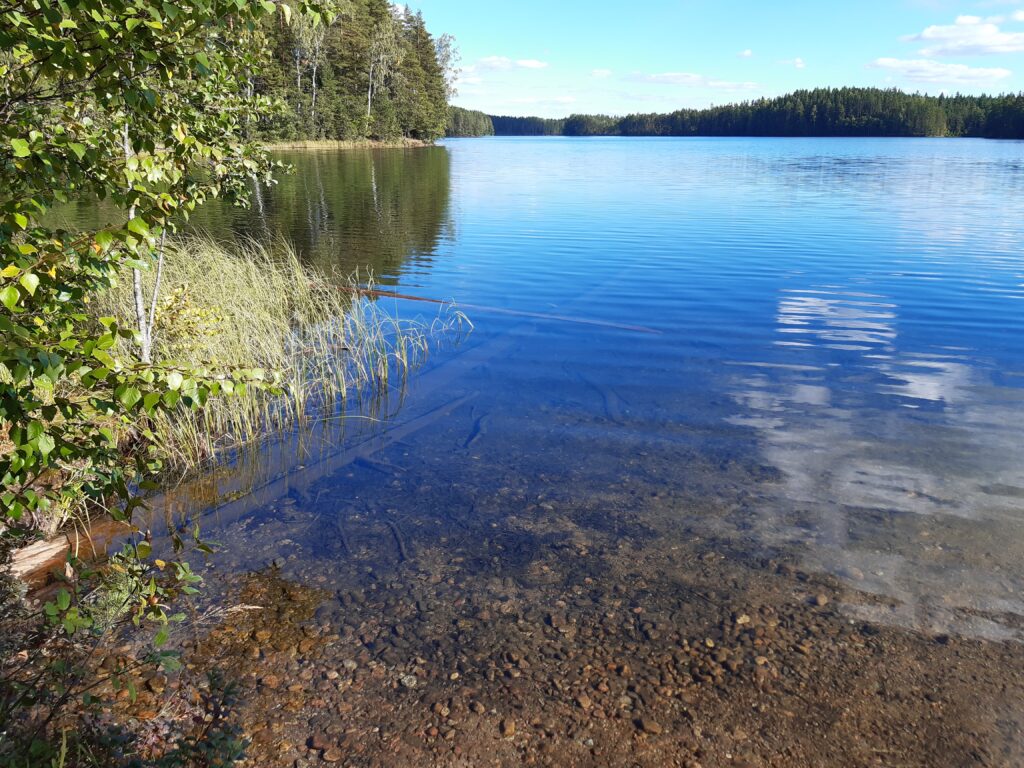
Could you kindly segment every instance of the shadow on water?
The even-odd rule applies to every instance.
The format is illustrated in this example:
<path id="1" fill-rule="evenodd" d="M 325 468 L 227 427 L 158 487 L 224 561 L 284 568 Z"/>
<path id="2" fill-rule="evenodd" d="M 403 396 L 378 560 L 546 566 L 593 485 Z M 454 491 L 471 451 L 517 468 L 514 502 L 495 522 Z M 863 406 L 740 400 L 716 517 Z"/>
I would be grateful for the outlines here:
<path id="1" fill-rule="evenodd" d="M 397 284 L 398 277 L 410 269 L 428 269 L 441 241 L 455 237 L 450 209 L 451 160 L 445 147 L 424 147 L 403 150 L 283 151 L 273 155 L 294 169 L 292 173 L 280 173 L 274 186 L 255 185 L 248 209 L 215 204 L 202 207 L 193 215 L 186 230 L 210 234 L 218 239 L 265 240 L 285 238 L 306 261 L 323 271 L 346 276 L 353 273 L 372 274 L 384 284 Z M 122 215 L 102 203 L 78 202 L 61 207 L 52 214 L 57 221 L 73 226 L 92 226 Z"/>
<path id="2" fill-rule="evenodd" d="M 291 151 L 274 153 L 276 157 L 294 168 L 294 173 L 282 175 L 274 186 L 256 190 L 249 210 L 210 206 L 199 210 L 191 225 L 222 237 L 228 234 L 241 238 L 286 237 L 311 264 L 325 271 L 371 273 L 384 284 L 394 284 L 408 268 L 427 269 L 441 239 L 454 237 L 449 213 L 450 191 L 450 155 L 445 147 L 428 147 L 401 150 Z"/>

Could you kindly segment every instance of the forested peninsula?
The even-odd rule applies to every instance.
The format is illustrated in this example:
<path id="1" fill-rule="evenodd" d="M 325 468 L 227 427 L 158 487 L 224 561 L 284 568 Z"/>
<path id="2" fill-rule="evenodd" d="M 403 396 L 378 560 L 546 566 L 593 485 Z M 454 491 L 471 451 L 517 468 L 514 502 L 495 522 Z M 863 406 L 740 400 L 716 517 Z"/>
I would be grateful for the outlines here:
<path id="1" fill-rule="evenodd" d="M 784 96 L 704 109 L 683 109 L 667 114 L 634 114 L 623 117 L 577 114 L 561 119 L 497 116 L 452 107 L 447 136 L 760 136 L 967 137 L 1013 139 L 1024 138 L 1024 94 L 992 96 L 932 96 L 905 93 L 894 89 L 858 88 L 821 88 L 797 91 Z"/>
<path id="2" fill-rule="evenodd" d="M 288 24 L 280 14 L 263 22 L 259 31 L 265 42 L 262 59 L 245 80 L 249 95 L 266 96 L 277 103 L 277 110 L 262 116 L 250 129 L 254 137 L 271 142 L 334 140 L 355 141 L 366 139 L 389 141 L 405 138 L 431 141 L 444 135 L 448 118 L 448 102 L 455 74 L 455 52 L 452 38 L 447 35 L 433 36 L 426 28 L 422 15 L 381 0 L 352 0 L 327 22 L 317 23 L 297 14 Z"/>

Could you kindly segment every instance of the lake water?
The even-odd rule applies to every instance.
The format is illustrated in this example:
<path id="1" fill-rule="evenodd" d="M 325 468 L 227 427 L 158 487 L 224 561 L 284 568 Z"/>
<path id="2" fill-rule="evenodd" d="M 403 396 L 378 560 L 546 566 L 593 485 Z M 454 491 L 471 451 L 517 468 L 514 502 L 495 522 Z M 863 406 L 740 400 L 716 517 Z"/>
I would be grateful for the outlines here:
<path id="1" fill-rule="evenodd" d="M 347 426 L 342 442 L 312 455 L 269 454 L 273 478 L 261 492 L 209 515 L 204 532 L 224 546 L 206 572 L 215 592 L 261 609 L 236 614 L 194 647 L 198 656 L 234 666 L 249 684 L 252 733 L 268 765 L 337 757 L 351 765 L 1018 765 L 1024 763 L 1024 286 L 1024 143 L 963 140 L 825 139 L 515 139 L 450 140 L 440 147 L 400 151 L 291 153 L 283 156 L 298 169 L 248 212 L 214 210 L 198 222 L 219 235 L 285 235 L 320 267 L 373 270 L 381 284 L 406 295 L 456 301 L 476 327 L 468 338 L 438 346 L 386 423 Z M 381 304 L 406 317 L 432 314 L 430 304 L 383 298 Z"/>

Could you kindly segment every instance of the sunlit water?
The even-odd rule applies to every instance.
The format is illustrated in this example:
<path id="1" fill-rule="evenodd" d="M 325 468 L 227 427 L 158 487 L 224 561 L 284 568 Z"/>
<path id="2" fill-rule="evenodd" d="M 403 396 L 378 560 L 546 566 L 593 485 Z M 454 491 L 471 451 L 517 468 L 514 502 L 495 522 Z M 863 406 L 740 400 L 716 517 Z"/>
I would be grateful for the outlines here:
<path id="1" fill-rule="evenodd" d="M 456 300 L 476 326 L 468 340 L 443 346 L 408 384 L 403 403 L 386 425 L 350 427 L 346 446 L 383 433 L 379 442 L 347 454 L 274 457 L 286 479 L 208 522 L 207 534 L 225 546 L 213 569 L 232 578 L 283 557 L 285 575 L 307 582 L 315 574 L 333 595 L 377 583 L 383 606 L 422 596 L 403 592 L 402 579 L 452 579 L 452 601 L 536 588 L 553 601 L 589 590 L 668 594 L 679 609 L 709 610 L 678 587 L 699 562 L 721 606 L 773 603 L 790 594 L 795 604 L 825 587 L 836 620 L 968 641 L 1020 641 L 1024 630 L 1024 144 L 964 140 L 698 139 L 490 139 L 450 141 L 441 147 L 402 152 L 289 154 L 299 173 L 262 194 L 258 211 L 217 211 L 199 223 L 221 235 L 285 235 L 319 266 L 371 269 L 385 286 L 418 297 Z M 417 654 L 437 653 L 450 666 L 475 646 L 472 629 L 456 624 L 457 651 L 432 635 L 370 652 L 396 667 Z M 432 314 L 431 304 L 380 299 L 403 316 Z M 793 579 L 774 587 L 779 562 L 789 563 L 815 586 Z M 1012 694 L 978 684 L 979 695 L 1020 702 L 1019 676 Z M 1018 724 L 1021 712 L 1011 702 L 999 716 Z M 634 641 L 657 645 L 646 628 Z"/>

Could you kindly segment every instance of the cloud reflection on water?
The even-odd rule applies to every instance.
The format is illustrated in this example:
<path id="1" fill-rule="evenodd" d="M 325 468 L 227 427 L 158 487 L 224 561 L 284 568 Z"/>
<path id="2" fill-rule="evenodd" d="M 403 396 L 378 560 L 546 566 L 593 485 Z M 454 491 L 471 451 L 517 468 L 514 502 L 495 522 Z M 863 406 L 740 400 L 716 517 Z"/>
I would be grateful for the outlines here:
<path id="1" fill-rule="evenodd" d="M 801 545 L 805 569 L 830 572 L 862 595 L 843 606 L 851 616 L 926 631 L 995 639 L 1024 638 L 1024 528 L 1020 506 L 1024 493 L 1024 464 L 1019 436 L 1024 425 L 1020 392 L 995 386 L 982 365 L 967 350 L 939 349 L 925 352 L 902 348 L 898 329 L 899 307 L 885 297 L 828 287 L 781 292 L 777 317 L 779 340 L 798 365 L 747 363 L 731 395 L 741 410 L 728 421 L 757 429 L 764 460 L 784 473 L 755 524 L 757 535 L 767 545 Z"/>

